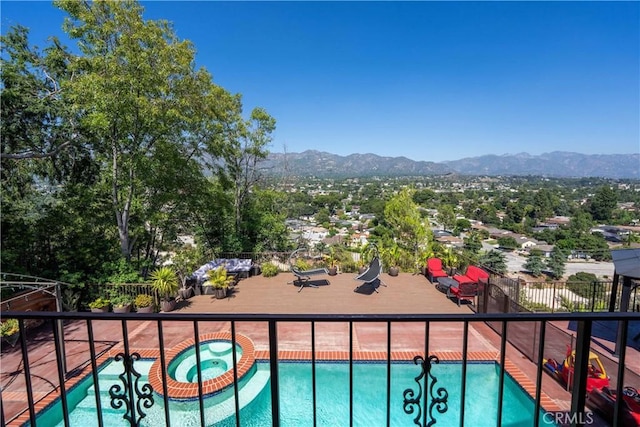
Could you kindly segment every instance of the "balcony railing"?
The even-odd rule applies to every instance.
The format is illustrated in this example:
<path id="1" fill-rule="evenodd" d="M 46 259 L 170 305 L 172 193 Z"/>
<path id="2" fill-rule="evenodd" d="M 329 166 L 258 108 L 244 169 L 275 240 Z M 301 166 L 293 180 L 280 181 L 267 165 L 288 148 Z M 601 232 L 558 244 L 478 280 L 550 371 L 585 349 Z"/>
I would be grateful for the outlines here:
<path id="1" fill-rule="evenodd" d="M 348 373 L 348 400 L 341 425 L 363 424 L 355 410 L 360 403 L 358 364 L 363 361 L 372 361 L 382 365 L 383 388 L 372 405 L 383 413 L 380 425 L 447 425 L 443 418 L 448 409 L 457 413 L 454 425 L 476 426 L 478 421 L 464 415 L 471 402 L 485 396 L 469 390 L 471 366 L 479 360 L 494 362 L 498 376 L 495 408 L 488 410 L 496 425 L 503 425 L 508 377 L 528 393 L 532 409 L 528 425 L 551 425 L 555 422 L 581 425 L 592 418 L 592 410 L 585 406 L 590 383 L 589 362 L 593 324 L 598 321 L 618 321 L 619 339 L 625 344 L 629 338 L 629 324 L 638 322 L 637 313 L 623 313 L 416 315 L 291 315 L 151 314 L 3 312 L 2 319 L 18 318 L 20 333 L 14 347 L 2 346 L 2 425 L 51 425 L 51 419 L 39 417 L 47 408 L 58 407 L 63 425 L 74 425 L 71 414 L 79 400 L 73 391 L 82 380 L 98 385 L 106 360 L 119 361 L 122 371 L 112 376 L 108 396 L 96 386 L 94 391 L 97 410 L 87 422 L 100 426 L 109 425 L 105 412 L 121 411 L 122 425 L 180 425 L 172 416 L 172 405 L 187 401 L 192 405 L 189 413 L 198 425 L 212 425 L 210 397 L 226 393 L 232 403 L 216 413 L 228 412 L 223 425 L 254 425 L 257 417 L 266 416 L 263 424 L 277 426 L 285 422 L 281 408 L 285 402 L 284 391 L 291 395 L 290 384 L 281 383 L 282 362 L 303 359 L 311 365 L 310 396 L 303 396 L 312 408 L 304 422 L 308 425 L 322 424 L 318 398 L 327 383 L 319 381 L 317 372 L 330 360 L 341 360 Z M 611 407 L 614 426 L 624 426 L 623 386 L 639 387 L 637 372 L 627 369 L 627 346 L 623 345 L 616 356 L 606 360 L 610 386 L 617 397 Z M 263 415 L 251 408 L 241 408 L 244 374 L 255 371 L 254 360 L 263 361 L 268 409 Z M 569 344 L 575 351 L 575 366 L 563 391 L 557 382 L 543 372 L 544 360 L 550 356 L 563 360 L 566 348 L 558 349 L 558 344 Z M 227 367 L 210 376 L 218 368 L 206 362 L 201 343 L 228 341 Z M 399 397 L 391 363 L 397 361 L 413 363 L 416 380 L 401 384 Z M 577 326 L 570 342 L 558 343 L 549 340 L 549 331 L 555 323 L 573 321 Z M 508 343 L 517 330 L 527 330 L 533 352 L 524 359 L 522 354 Z M 461 375 L 447 380 L 433 367 L 443 361 L 453 361 L 461 367 Z M 193 359 L 193 369 L 184 370 L 190 381 L 176 378 L 173 362 Z M 140 374 L 143 359 L 156 359 L 146 376 Z M 25 323 L 32 320 L 45 321 L 37 330 L 25 330 Z M 399 409 L 406 415 L 401 424 L 397 420 Z M 487 322 L 499 330 L 500 335 L 485 327 Z M 156 408 L 152 424 L 146 416 Z M 481 346 L 490 341 L 494 352 Z M 211 348 L 214 355 L 225 351 Z"/>

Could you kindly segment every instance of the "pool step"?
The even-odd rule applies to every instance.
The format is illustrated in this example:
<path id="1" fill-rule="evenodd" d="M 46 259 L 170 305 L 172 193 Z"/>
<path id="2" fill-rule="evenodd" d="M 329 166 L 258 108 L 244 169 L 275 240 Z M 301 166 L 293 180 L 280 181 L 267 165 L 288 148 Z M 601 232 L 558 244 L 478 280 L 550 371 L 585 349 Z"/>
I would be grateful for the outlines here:
<path id="1" fill-rule="evenodd" d="M 239 392 L 240 409 L 250 404 L 263 390 L 268 384 L 270 376 L 269 367 L 257 368 L 249 380 L 241 382 Z M 227 418 L 235 416 L 235 406 L 234 395 L 231 389 L 219 403 L 211 404 L 222 396 L 214 396 L 205 400 L 205 417 L 207 425 L 214 425 Z M 108 420 L 117 421 L 119 425 L 124 409 L 111 409 L 111 398 L 108 391 L 112 385 L 123 385 L 118 377 L 119 373 L 114 369 L 111 373 L 101 373 L 100 384 L 100 397 L 103 416 Z M 94 391 L 96 387 L 92 384 L 87 388 L 86 395 L 77 405 L 75 409 L 88 418 L 96 419 L 95 410 L 96 403 Z M 171 425 L 180 425 L 187 418 L 192 416 L 188 413 L 198 412 L 198 403 L 194 400 L 192 409 L 185 409 L 190 406 L 183 406 L 184 402 L 177 407 L 171 405 Z M 154 395 L 154 403 L 153 408 L 146 411 L 149 416 L 146 421 L 154 419 L 164 422 L 163 400 Z M 113 425 L 108 424 L 105 420 L 105 425 Z"/>
<path id="2" fill-rule="evenodd" d="M 124 388 L 123 384 L 118 377 L 113 378 L 100 378 L 100 398 L 103 407 L 110 407 L 111 396 L 109 394 L 109 389 L 114 385 L 118 385 L 122 388 Z M 85 398 L 78 403 L 78 407 L 91 408 L 95 408 L 95 387 L 92 383 L 87 389 Z M 121 389 L 120 394 L 127 393 L 129 392 L 125 389 Z M 147 380 L 141 381 L 140 386 L 142 386 Z"/>
<path id="3" fill-rule="evenodd" d="M 270 371 L 268 369 L 257 369 L 249 381 L 242 385 L 239 391 L 240 410 L 250 404 L 262 391 L 268 384 L 270 377 Z M 215 425 L 225 419 L 231 417 L 235 416 L 235 403 L 233 393 L 228 398 L 215 405 L 215 407 L 210 407 L 205 410 L 205 417 L 207 425 Z"/>
<path id="4" fill-rule="evenodd" d="M 115 361 L 110 363 L 99 371 L 101 376 L 107 376 L 109 377 L 114 376 L 116 377 L 124 371 L 123 365 L 121 361 L 116 363 Z M 148 376 L 150 370 L 154 360 L 146 359 L 134 361 L 134 369 L 139 373 L 144 376 Z"/>

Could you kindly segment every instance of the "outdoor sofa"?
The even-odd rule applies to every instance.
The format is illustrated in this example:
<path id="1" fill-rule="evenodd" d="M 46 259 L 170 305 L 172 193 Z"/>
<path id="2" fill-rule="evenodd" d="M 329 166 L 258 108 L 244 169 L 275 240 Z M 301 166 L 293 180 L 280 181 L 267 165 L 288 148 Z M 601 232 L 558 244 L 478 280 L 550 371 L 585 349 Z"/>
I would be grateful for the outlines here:
<path id="1" fill-rule="evenodd" d="M 191 277 L 195 280 L 198 285 L 201 285 L 206 279 L 206 275 L 208 271 L 222 266 L 226 269 L 228 274 L 233 275 L 239 278 L 245 278 L 249 276 L 253 263 L 251 259 L 245 259 L 233 258 L 229 259 L 223 258 L 220 258 L 209 261 L 193 273 Z"/>
<path id="2" fill-rule="evenodd" d="M 478 290 L 481 280 L 485 280 L 489 278 L 489 274 L 479 267 L 470 265 L 464 275 L 454 275 L 453 279 L 458 282 L 458 286 L 452 286 L 448 288 L 447 295 L 456 299 L 459 306 L 462 299 L 474 299 L 478 294 Z"/>

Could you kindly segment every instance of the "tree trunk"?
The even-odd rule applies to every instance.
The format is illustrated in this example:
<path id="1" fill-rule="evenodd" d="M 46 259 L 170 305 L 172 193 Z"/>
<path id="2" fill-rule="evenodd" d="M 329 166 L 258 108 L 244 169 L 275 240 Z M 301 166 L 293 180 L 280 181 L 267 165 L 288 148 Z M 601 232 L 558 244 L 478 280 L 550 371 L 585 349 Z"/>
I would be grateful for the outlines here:
<path id="1" fill-rule="evenodd" d="M 112 148 L 112 198 L 118 229 L 122 256 L 129 262 L 131 259 L 132 244 L 129 233 L 129 213 L 134 189 L 133 176 L 134 178 L 133 166 L 129 165 L 129 182 L 127 186 L 128 190 L 128 196 L 121 211 L 119 207 L 121 195 L 120 196 L 118 181 L 118 150 L 117 145 L 114 141 Z"/>

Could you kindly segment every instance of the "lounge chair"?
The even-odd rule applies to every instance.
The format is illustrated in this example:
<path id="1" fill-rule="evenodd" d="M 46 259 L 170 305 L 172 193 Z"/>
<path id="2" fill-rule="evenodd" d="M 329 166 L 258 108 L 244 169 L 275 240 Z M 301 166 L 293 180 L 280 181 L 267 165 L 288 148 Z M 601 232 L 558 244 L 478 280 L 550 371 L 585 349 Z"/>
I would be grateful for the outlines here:
<path id="1" fill-rule="evenodd" d="M 326 276 L 329 272 L 327 268 L 319 268 L 308 270 L 301 270 L 295 266 L 295 261 L 297 258 L 299 253 L 305 251 L 305 248 L 300 248 L 291 253 L 289 259 L 290 271 L 294 274 L 295 278 L 292 283 L 299 288 L 298 293 L 306 286 L 318 288 L 319 287 L 311 282 L 311 276 L 320 275 L 325 274 Z"/>
<path id="2" fill-rule="evenodd" d="M 354 292 L 358 291 L 361 287 L 368 284 L 372 285 L 374 291 L 378 293 L 380 292 L 376 289 L 381 285 L 386 287 L 387 285 L 379 278 L 382 271 L 382 264 L 380 260 L 377 248 L 373 244 L 373 248 L 375 251 L 375 255 L 364 272 L 355 277 L 355 280 L 364 282 L 356 288 Z M 378 287 L 375 283 L 377 280 L 379 283 Z"/>
<path id="3" fill-rule="evenodd" d="M 438 258 L 430 258 L 427 262 L 427 278 L 432 284 L 436 278 L 443 277 L 448 277 L 447 273 L 443 270 L 442 265 L 442 261 Z"/>

